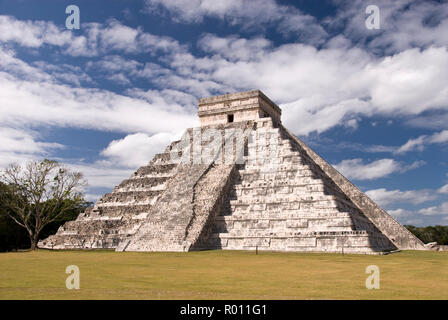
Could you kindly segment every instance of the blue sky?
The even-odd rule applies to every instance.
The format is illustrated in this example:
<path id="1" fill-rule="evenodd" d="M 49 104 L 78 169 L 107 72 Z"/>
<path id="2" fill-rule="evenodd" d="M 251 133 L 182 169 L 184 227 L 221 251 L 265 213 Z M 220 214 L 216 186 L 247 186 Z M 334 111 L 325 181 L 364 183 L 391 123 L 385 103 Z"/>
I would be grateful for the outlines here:
<path id="1" fill-rule="evenodd" d="M 33 159 L 52 158 L 84 173 L 90 182 L 86 192 L 88 199 L 95 200 L 147 162 L 187 128 L 197 125 L 197 98 L 259 88 L 281 107 L 283 123 L 402 223 L 418 225 L 448 224 L 448 31 L 448 3 L 439 1 L 374 1 L 380 12 L 380 29 L 366 29 L 366 8 L 372 1 L 286 1 L 264 0 L 241 1 L 183 0 L 34 1 L 30 0 L 12 1 L 0 0 L 0 167 Z M 73 4 L 80 8 L 80 29 L 67 29 L 65 8 Z"/>

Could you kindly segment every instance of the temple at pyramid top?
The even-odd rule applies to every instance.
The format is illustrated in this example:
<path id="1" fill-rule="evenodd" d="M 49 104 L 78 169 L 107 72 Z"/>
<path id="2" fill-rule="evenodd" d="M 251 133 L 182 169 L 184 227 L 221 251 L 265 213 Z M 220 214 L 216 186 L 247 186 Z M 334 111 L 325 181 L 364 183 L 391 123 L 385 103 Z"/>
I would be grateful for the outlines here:
<path id="1" fill-rule="evenodd" d="M 250 91 L 222 95 L 211 97 L 203 98 L 199 100 L 199 109 L 198 113 L 200 120 L 201 126 L 205 126 L 210 125 L 253 120 L 270 117 L 276 125 L 277 124 L 281 123 L 281 109 L 264 94 L 259 90 L 254 90 Z"/>

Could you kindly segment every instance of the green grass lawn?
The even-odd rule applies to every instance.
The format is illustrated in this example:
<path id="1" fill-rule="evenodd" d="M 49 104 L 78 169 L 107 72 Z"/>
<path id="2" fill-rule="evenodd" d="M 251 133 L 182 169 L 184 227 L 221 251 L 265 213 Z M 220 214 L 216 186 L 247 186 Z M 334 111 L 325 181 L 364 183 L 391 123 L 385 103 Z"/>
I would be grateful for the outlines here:
<path id="1" fill-rule="evenodd" d="M 257 255 L 253 252 L 237 251 L 209 251 L 182 253 L 144 253 L 101 251 L 50 251 L 40 250 L 34 252 L 0 253 L 0 299 L 448 299 L 448 252 L 416 251 L 407 251 L 384 256 L 304 253 L 284 253 L 262 252 Z M 68 265 L 77 265 L 80 269 L 80 290 L 68 290 L 65 286 L 65 270 Z M 365 286 L 367 265 L 377 265 L 380 269 L 380 290 L 368 290 Z"/>

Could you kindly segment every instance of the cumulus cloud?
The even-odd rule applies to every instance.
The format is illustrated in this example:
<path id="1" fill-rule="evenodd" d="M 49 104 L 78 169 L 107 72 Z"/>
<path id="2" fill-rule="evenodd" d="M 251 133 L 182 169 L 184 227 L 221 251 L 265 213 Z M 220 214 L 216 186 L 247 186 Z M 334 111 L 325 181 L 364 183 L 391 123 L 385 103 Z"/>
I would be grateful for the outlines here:
<path id="1" fill-rule="evenodd" d="M 444 194 L 448 194 L 448 184 L 447 184 L 443 186 L 439 189 L 438 188 L 438 192 Z"/>
<path id="2" fill-rule="evenodd" d="M 205 57 L 198 58 L 188 53 L 175 54 L 167 62 L 174 73 L 159 78 L 158 83 L 163 86 L 175 86 L 179 90 L 185 90 L 198 96 L 216 91 L 227 92 L 259 88 L 283 107 L 283 122 L 297 134 L 306 135 L 313 131 L 323 132 L 337 125 L 346 124 L 359 116 L 385 115 L 390 116 L 415 116 L 429 110 L 448 110 L 448 75 L 444 70 L 448 69 L 448 52 L 446 48 L 431 47 L 424 50 L 410 49 L 392 56 L 377 58 L 358 48 L 325 48 L 317 49 L 309 45 L 298 43 L 274 46 L 258 37 L 253 39 L 243 39 L 236 36 L 220 37 L 208 34 L 199 40 L 198 46 L 206 53 Z M 243 43 L 245 49 L 240 49 Z"/>
<path id="3" fill-rule="evenodd" d="M 384 188 L 369 190 L 365 193 L 381 206 L 387 206 L 391 204 L 400 203 L 406 203 L 419 204 L 436 199 L 437 195 L 431 190 L 411 190 L 407 191 L 393 190 L 388 190 Z"/>
<path id="4" fill-rule="evenodd" d="M 432 143 L 443 143 L 448 142 L 448 130 L 444 130 L 442 131 L 434 134 L 429 138 L 429 142 Z"/>
<path id="5" fill-rule="evenodd" d="M 444 130 L 434 134 L 430 136 L 424 135 L 417 138 L 408 140 L 407 142 L 396 150 L 395 153 L 400 154 L 405 153 L 411 151 L 423 151 L 427 145 L 431 144 L 435 144 L 444 143 L 448 142 L 448 130 Z"/>
<path id="6" fill-rule="evenodd" d="M 81 172 L 86 176 L 89 184 L 89 190 L 100 188 L 110 190 L 124 179 L 128 178 L 135 170 L 141 166 L 148 164 L 151 159 L 158 153 L 163 152 L 166 147 L 173 141 L 180 139 L 182 132 L 175 133 L 170 133 L 164 132 L 151 135 L 143 133 L 130 134 L 121 139 L 111 141 L 107 147 L 103 149 L 100 153 L 101 158 L 93 163 L 73 162 L 65 164 L 69 167 Z M 97 200 L 100 196 L 97 194 L 87 194 L 87 200 Z"/>
<path id="7" fill-rule="evenodd" d="M 194 125 L 197 120 L 193 112 L 194 107 L 184 108 L 180 104 L 164 101 L 159 94 L 156 103 L 150 103 L 146 100 L 118 94 L 106 90 L 83 88 L 75 88 L 67 85 L 56 83 L 51 76 L 44 72 L 31 67 L 22 61 L 13 57 L 11 52 L 2 52 L 0 47 L 0 53 L 11 59 L 15 59 L 21 62 L 14 72 L 5 73 L 0 71 L 0 124 L 10 126 L 25 125 L 29 124 L 87 128 L 111 131 L 130 132 L 141 132 L 154 133 L 168 131 L 178 131 Z M 25 80 L 19 75 L 24 73 L 35 81 Z M 19 76 L 12 75 L 17 72 Z"/>
<path id="8" fill-rule="evenodd" d="M 382 159 L 374 161 L 370 163 L 363 163 L 363 160 L 358 158 L 359 159 L 354 159 L 344 160 L 339 163 L 333 166 L 338 170 L 345 176 L 350 179 L 363 180 L 370 180 L 388 176 L 389 175 L 396 172 L 402 173 L 416 168 L 424 164 L 423 162 L 417 161 L 409 165 L 403 164 L 392 159 Z"/>
<path id="9" fill-rule="evenodd" d="M 420 136 L 419 138 L 413 139 L 408 140 L 405 144 L 398 148 L 398 149 L 394 152 L 398 154 L 403 153 L 414 150 L 421 151 L 423 150 L 425 146 L 426 136 Z"/>
<path id="10" fill-rule="evenodd" d="M 448 213 L 448 202 L 444 202 L 439 205 L 421 209 L 417 212 L 424 215 L 447 215 Z"/>
<path id="11" fill-rule="evenodd" d="M 152 136 L 142 133 L 128 135 L 122 139 L 112 141 L 100 154 L 104 156 L 113 164 L 130 168 L 137 168 L 148 163 L 153 158 L 155 154 L 163 151 L 178 135 L 167 133 L 158 133 Z"/>

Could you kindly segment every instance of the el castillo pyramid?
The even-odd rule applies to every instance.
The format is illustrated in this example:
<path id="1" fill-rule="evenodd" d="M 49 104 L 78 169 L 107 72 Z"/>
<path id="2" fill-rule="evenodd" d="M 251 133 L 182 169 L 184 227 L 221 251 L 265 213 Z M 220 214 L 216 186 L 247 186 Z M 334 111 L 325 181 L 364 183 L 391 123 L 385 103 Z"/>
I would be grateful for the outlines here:
<path id="1" fill-rule="evenodd" d="M 403 249 L 425 249 L 423 243 L 281 124 L 281 109 L 258 90 L 199 99 L 199 114 L 201 127 L 187 129 L 181 139 L 170 144 L 163 153 L 158 154 L 146 165 L 140 168 L 76 219 L 61 226 L 57 233 L 39 242 L 39 248 L 58 249 L 114 249 L 118 251 L 185 251 L 211 249 L 365 253 L 383 253 Z"/>

